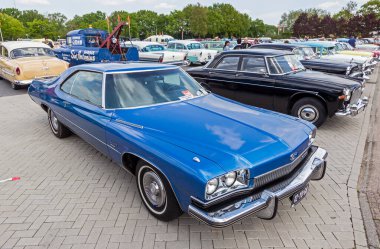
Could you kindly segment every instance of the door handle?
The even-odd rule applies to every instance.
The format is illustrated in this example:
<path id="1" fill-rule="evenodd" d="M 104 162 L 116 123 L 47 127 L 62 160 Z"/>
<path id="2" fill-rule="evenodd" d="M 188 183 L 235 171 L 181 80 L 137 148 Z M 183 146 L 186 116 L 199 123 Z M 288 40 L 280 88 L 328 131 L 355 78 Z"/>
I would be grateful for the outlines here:
<path id="1" fill-rule="evenodd" d="M 209 72 L 209 75 L 214 75 L 216 73 L 212 72 Z"/>
<path id="2" fill-rule="evenodd" d="M 243 75 L 240 73 L 236 73 L 235 76 L 238 77 Z"/>

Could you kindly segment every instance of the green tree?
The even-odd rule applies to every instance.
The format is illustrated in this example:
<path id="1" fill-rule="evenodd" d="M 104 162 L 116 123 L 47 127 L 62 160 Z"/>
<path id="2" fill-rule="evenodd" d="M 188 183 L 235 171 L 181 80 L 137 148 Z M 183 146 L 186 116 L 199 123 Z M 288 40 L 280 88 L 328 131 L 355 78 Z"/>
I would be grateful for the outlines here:
<path id="1" fill-rule="evenodd" d="M 359 13 L 363 15 L 366 14 L 370 14 L 372 13 L 376 15 L 378 19 L 379 17 L 380 19 L 380 0 L 369 0 L 368 2 L 362 5 L 358 12 Z"/>
<path id="2" fill-rule="evenodd" d="M 0 27 L 2 31 L 3 39 L 6 40 L 15 40 L 18 38 L 25 37 L 25 28 L 22 23 L 18 20 L 6 14 L 2 13 L 0 13 Z"/>
<path id="3" fill-rule="evenodd" d="M 340 11 L 333 16 L 334 20 L 335 19 L 343 18 L 347 20 L 353 17 L 354 16 L 358 5 L 357 3 L 353 1 L 349 1 Z"/>
<path id="4" fill-rule="evenodd" d="M 205 37 L 205 36 L 208 32 L 207 22 L 208 16 L 207 17 L 208 11 L 207 7 L 201 6 L 199 3 L 195 5 L 187 5 L 183 10 L 184 13 L 186 17 L 189 21 L 189 27 L 193 35 L 200 37 Z"/>

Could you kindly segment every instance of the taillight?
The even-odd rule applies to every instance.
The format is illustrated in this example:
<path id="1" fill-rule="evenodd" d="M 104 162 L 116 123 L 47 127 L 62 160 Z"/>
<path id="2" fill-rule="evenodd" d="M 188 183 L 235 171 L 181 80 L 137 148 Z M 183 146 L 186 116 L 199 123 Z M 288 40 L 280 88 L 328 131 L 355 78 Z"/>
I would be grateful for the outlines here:
<path id="1" fill-rule="evenodd" d="M 20 75 L 21 71 L 19 67 L 17 67 L 16 70 L 15 70 L 17 75 Z"/>
<path id="2" fill-rule="evenodd" d="M 159 63 L 162 63 L 163 61 L 163 56 L 160 56 L 159 61 Z"/>

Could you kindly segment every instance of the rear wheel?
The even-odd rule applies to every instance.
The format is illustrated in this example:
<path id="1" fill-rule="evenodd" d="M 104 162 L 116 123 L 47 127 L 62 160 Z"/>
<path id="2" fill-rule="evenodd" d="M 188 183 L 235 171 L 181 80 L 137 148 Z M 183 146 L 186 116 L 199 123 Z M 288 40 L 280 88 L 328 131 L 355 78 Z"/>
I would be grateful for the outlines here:
<path id="1" fill-rule="evenodd" d="M 11 82 L 11 85 L 12 89 L 16 90 L 20 89 L 20 86 L 16 84 L 13 82 Z"/>
<path id="2" fill-rule="evenodd" d="M 182 213 L 177 201 L 171 188 L 165 177 L 158 171 L 148 163 L 142 160 L 137 163 L 136 172 L 136 177 L 137 185 L 139 192 L 144 204 L 148 209 L 153 216 L 160 220 L 165 221 L 169 221 L 178 218 Z"/>
<path id="3" fill-rule="evenodd" d="M 59 138 L 64 138 L 69 136 L 72 134 L 71 131 L 60 122 L 54 112 L 49 108 L 48 111 L 48 118 L 50 127 L 54 135 Z"/>
<path id="4" fill-rule="evenodd" d="M 321 101 L 318 100 L 314 98 L 307 97 L 299 100 L 294 104 L 291 110 L 291 114 L 302 119 L 310 122 L 314 124 L 315 126 L 320 127 L 325 121 L 327 117 L 327 113 L 325 108 Z"/>

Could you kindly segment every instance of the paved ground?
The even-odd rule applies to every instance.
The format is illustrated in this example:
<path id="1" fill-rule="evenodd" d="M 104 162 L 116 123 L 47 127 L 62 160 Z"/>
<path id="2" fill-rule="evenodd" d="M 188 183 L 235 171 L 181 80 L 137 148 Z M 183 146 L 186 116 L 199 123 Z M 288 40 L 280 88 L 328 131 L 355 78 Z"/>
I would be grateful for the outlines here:
<path id="1" fill-rule="evenodd" d="M 232 226 L 222 229 L 213 229 L 186 215 L 170 223 L 160 222 L 148 214 L 139 197 L 135 185 L 135 179 L 79 138 L 75 136 L 60 140 L 54 137 L 49 130 L 46 114 L 25 95 L 0 97 L 0 179 L 21 175 L 21 180 L 17 182 L 0 183 L 0 248 L 173 248 L 272 248 L 276 247 L 297 248 L 367 248 L 367 244 L 356 189 L 356 185 L 361 159 L 366 135 L 369 119 L 367 113 L 362 113 L 355 118 L 333 117 L 319 130 L 316 143 L 327 149 L 329 153 L 327 175 L 322 181 L 312 183 L 307 198 L 293 209 L 287 201 L 279 205 L 279 213 L 275 219 L 268 221 L 250 217 Z M 368 94 L 372 92 L 374 85 L 369 85 L 366 90 Z M 6 84 L 0 81 L 0 85 Z"/>
<path id="2" fill-rule="evenodd" d="M 371 112 L 370 128 L 368 136 L 363 164 L 360 188 L 362 197 L 368 201 L 368 205 L 369 213 L 372 214 L 373 223 L 367 221 L 366 230 L 376 230 L 369 233 L 367 233 L 369 245 L 373 248 L 380 248 L 379 238 L 380 234 L 380 158 L 380 128 L 379 124 L 380 116 L 380 85 L 378 85 L 373 99 L 373 106 Z M 366 208 L 366 204 L 362 207 Z M 363 215 L 367 215 L 364 211 Z"/>

